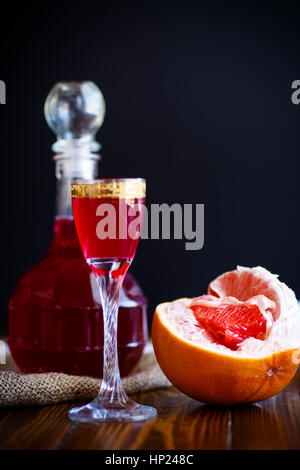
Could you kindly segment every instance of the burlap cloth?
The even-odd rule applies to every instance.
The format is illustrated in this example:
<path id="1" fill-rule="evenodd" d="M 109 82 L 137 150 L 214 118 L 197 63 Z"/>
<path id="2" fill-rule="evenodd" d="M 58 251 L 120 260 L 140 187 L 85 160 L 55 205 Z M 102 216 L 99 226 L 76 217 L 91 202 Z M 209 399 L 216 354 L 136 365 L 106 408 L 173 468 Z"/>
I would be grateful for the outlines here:
<path id="1" fill-rule="evenodd" d="M 101 380 L 89 377 L 76 376 L 59 373 L 25 374 L 8 370 L 0 371 L 0 407 L 23 406 L 36 406 L 50 404 L 55 404 L 60 402 L 80 400 L 89 400 L 94 398 L 98 393 Z M 148 344 L 140 361 L 130 376 L 124 378 L 123 382 L 125 390 L 129 394 L 148 391 L 155 389 L 168 387 L 171 385 L 160 369 L 154 355 L 152 345 Z"/>

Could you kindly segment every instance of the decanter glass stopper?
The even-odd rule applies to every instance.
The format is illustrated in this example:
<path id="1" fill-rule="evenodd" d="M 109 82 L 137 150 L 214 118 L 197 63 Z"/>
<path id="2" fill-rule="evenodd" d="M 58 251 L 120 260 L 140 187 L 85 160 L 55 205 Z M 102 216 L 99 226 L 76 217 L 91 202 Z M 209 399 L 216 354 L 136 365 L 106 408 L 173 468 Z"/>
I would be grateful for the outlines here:
<path id="1" fill-rule="evenodd" d="M 56 83 L 50 92 L 45 102 L 44 110 L 47 123 L 57 136 L 57 140 L 52 147 L 53 151 L 57 153 L 62 153 L 66 156 L 68 152 L 77 153 L 81 156 L 88 155 L 89 152 L 94 152 L 100 149 L 101 145 L 95 140 L 95 135 L 103 123 L 105 112 L 105 102 L 102 94 L 98 87 L 91 81 L 72 81 L 68 82 L 65 81 Z"/>

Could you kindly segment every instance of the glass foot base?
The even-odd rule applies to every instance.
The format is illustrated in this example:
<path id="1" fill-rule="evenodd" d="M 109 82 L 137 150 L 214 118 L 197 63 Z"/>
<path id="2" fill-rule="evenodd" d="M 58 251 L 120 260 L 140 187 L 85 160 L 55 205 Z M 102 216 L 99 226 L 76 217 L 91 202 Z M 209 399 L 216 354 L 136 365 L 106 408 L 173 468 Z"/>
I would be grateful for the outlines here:
<path id="1" fill-rule="evenodd" d="M 71 409 L 68 414 L 69 418 L 73 421 L 85 423 L 100 424 L 107 422 L 134 422 L 146 420 L 153 418 L 157 415 L 156 409 L 152 407 L 138 404 L 132 401 L 124 405 L 114 404 L 110 404 L 102 407 L 96 399 L 92 402 L 83 406 Z"/>

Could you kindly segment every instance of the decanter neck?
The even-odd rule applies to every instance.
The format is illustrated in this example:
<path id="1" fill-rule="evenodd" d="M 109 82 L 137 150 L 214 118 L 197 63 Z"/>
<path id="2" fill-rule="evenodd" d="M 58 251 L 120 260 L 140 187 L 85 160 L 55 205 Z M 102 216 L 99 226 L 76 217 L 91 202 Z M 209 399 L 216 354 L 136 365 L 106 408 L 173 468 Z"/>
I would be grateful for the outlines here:
<path id="1" fill-rule="evenodd" d="M 73 218 L 71 194 L 71 183 L 74 178 L 87 179 L 92 179 L 97 177 L 98 169 L 98 162 L 101 156 L 94 154 L 90 154 L 80 158 L 75 157 L 71 158 L 63 154 L 54 156 L 56 163 L 56 176 L 57 180 L 56 201 L 56 217 L 60 217 Z"/>
<path id="2" fill-rule="evenodd" d="M 56 164 L 57 190 L 57 202 L 56 217 L 72 217 L 71 182 L 73 178 L 88 179 L 94 179 L 97 175 L 99 155 L 94 153 L 99 150 L 101 146 L 95 139 L 95 135 L 103 123 L 105 112 L 105 102 L 102 94 L 98 87 L 91 81 L 80 82 L 73 81 L 69 82 L 59 82 L 51 90 L 45 102 L 45 115 L 47 123 L 56 135 L 57 139 L 52 149 L 58 154 L 53 157 Z"/>

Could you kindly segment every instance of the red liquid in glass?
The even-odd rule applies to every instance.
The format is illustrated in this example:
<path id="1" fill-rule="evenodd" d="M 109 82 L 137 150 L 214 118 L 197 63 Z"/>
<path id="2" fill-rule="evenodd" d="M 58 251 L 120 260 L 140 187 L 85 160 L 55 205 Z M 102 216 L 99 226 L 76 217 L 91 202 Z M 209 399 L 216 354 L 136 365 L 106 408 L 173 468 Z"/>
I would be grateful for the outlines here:
<path id="1" fill-rule="evenodd" d="M 81 375 L 88 375 L 98 377 L 102 376 L 103 348 L 103 324 L 102 309 L 97 300 L 98 289 L 91 281 L 91 271 L 82 254 L 78 241 L 73 220 L 69 218 L 57 218 L 55 224 L 54 239 L 50 248 L 45 257 L 28 271 L 20 280 L 9 302 L 9 344 L 13 358 L 22 371 L 28 373 L 53 371 Z M 140 358 L 147 339 L 146 301 L 135 280 L 127 273 L 123 285 L 125 298 L 121 299 L 119 310 L 118 347 L 121 376 L 128 375 Z"/>
<path id="2" fill-rule="evenodd" d="M 122 275 L 128 269 L 129 265 L 135 254 L 139 240 L 143 217 L 145 200 L 144 198 L 134 199 L 128 203 L 126 199 L 118 198 L 72 198 L 73 211 L 78 237 L 86 260 L 90 262 L 94 259 L 121 259 L 129 261 L 114 275 Z M 95 267 L 91 266 L 95 274 L 103 274 L 100 272 L 98 273 Z"/>

